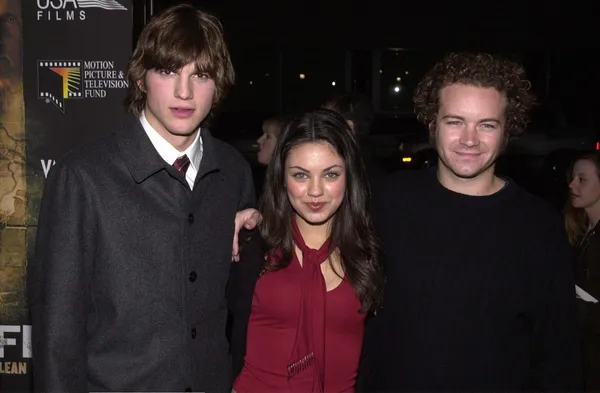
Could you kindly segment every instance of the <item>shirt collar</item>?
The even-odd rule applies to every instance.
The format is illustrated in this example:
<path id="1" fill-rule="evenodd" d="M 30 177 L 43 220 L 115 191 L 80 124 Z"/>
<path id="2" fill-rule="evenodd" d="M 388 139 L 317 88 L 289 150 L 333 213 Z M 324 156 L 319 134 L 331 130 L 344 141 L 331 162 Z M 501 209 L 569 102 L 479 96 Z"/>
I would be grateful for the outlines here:
<path id="1" fill-rule="evenodd" d="M 149 123 L 143 110 L 140 116 L 140 122 L 144 130 L 155 148 L 161 157 L 170 165 L 174 163 L 176 159 L 186 154 L 190 160 L 190 163 L 196 171 L 198 171 L 202 155 L 202 147 L 201 128 L 199 128 L 195 138 L 192 143 L 185 151 L 181 152 L 174 147 L 161 136 Z"/>

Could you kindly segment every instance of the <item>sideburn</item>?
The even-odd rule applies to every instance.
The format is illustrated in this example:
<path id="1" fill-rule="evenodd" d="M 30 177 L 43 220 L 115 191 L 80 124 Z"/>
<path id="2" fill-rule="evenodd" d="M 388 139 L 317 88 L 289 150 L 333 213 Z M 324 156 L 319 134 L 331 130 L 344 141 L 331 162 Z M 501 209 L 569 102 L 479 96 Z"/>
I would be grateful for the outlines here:
<path id="1" fill-rule="evenodd" d="M 436 123 L 434 119 L 430 124 L 429 122 L 428 129 L 429 141 L 433 148 L 434 147 L 435 149 L 436 143 Z"/>
<path id="2" fill-rule="evenodd" d="M 503 135 L 503 138 L 499 155 L 504 153 L 506 150 L 510 139 L 510 135 L 505 131 Z"/>

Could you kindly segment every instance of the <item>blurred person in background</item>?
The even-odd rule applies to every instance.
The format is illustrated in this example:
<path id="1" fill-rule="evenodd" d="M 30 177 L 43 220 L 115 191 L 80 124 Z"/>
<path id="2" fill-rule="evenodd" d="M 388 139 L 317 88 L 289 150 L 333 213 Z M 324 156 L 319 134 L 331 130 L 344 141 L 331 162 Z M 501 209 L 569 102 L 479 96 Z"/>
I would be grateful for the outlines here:
<path id="1" fill-rule="evenodd" d="M 264 184 L 266 169 L 270 161 L 278 139 L 281 132 L 289 120 L 289 117 L 285 115 L 278 115 L 265 119 L 262 125 L 262 134 L 257 141 L 258 148 L 257 157 L 257 162 L 260 164 L 258 168 L 254 168 L 253 172 L 254 184 L 256 192 L 256 195 L 260 195 L 264 186 Z"/>
<path id="2" fill-rule="evenodd" d="M 369 137 L 374 118 L 374 108 L 370 99 L 364 95 L 354 92 L 339 95 L 335 95 L 331 97 L 322 104 L 322 108 L 333 110 L 337 112 L 345 119 L 358 141 L 366 168 L 371 188 L 376 187 L 381 180 L 385 173 L 385 168 L 376 158 L 372 147 L 369 141 Z"/>
<path id="3" fill-rule="evenodd" d="M 600 232 L 597 227 L 600 220 L 600 152 L 587 152 L 579 155 L 575 161 L 571 173 L 570 194 L 565 207 L 565 224 L 570 243 L 573 248 L 574 256 L 575 281 L 577 286 L 587 293 L 590 297 L 578 297 L 579 322 L 580 320 L 585 384 L 586 392 L 600 391 L 600 303 L 593 300 L 600 301 Z"/>
<path id="4" fill-rule="evenodd" d="M 289 118 L 283 114 L 278 116 L 270 117 L 263 122 L 262 127 L 262 135 L 257 141 L 259 149 L 257 156 L 257 161 L 266 167 L 269 163 L 279 136 L 282 130 L 285 126 Z"/>

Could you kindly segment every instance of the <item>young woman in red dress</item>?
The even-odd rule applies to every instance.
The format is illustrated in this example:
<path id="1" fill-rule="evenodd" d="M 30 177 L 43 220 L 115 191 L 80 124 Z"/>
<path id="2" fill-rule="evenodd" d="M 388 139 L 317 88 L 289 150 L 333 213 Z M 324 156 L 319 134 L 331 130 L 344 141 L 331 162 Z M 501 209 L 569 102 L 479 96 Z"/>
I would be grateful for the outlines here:
<path id="1" fill-rule="evenodd" d="M 248 235 L 240 253 L 240 262 L 233 264 L 227 293 L 232 320 L 231 344 L 234 378 L 233 390 L 238 393 L 301 392 L 353 392 L 361 351 L 365 319 L 379 305 L 384 279 L 378 262 L 378 244 L 369 213 L 370 193 L 359 147 L 346 122 L 333 111 L 321 109 L 297 117 L 288 124 L 281 135 L 268 168 L 264 191 L 259 204 L 262 220 L 255 233 Z"/>

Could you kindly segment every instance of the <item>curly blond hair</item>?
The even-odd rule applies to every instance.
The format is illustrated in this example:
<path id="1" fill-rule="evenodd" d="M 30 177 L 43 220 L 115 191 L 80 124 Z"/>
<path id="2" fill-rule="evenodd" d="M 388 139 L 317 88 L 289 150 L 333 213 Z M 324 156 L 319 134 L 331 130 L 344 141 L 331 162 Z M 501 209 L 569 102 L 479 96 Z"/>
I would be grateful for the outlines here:
<path id="1" fill-rule="evenodd" d="M 495 89 L 506 96 L 507 103 L 506 112 L 506 133 L 509 137 L 521 134 L 525 129 L 530 120 L 529 113 L 536 102 L 535 95 L 530 91 L 531 85 L 526 78 L 523 66 L 515 62 L 485 53 L 452 53 L 436 64 L 426 75 L 416 88 L 413 99 L 415 112 L 419 121 L 427 125 L 435 124 L 440 104 L 440 92 L 445 87 L 457 83 Z"/>

